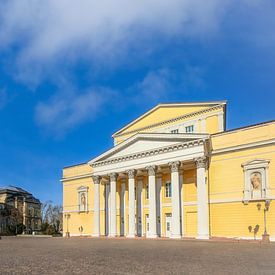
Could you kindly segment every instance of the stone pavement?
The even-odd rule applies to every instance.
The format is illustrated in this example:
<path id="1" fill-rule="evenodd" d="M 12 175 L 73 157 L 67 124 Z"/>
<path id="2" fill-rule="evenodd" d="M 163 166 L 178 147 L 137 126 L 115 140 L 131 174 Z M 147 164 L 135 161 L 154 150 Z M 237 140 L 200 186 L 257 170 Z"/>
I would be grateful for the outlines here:
<path id="1" fill-rule="evenodd" d="M 32 237 L 28 238 L 20 237 L 3 237 L 0 243 L 0 274 L 145 274 L 233 274 L 275 274 L 275 244 L 264 245 L 259 243 L 239 242 L 228 242 L 181 240 L 108 239 L 84 238 L 42 238 Z"/>

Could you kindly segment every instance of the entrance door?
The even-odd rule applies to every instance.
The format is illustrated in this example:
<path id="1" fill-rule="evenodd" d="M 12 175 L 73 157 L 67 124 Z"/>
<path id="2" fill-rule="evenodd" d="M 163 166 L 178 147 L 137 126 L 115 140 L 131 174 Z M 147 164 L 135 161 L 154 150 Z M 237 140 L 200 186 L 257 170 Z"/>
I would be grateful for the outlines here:
<path id="1" fill-rule="evenodd" d="M 171 229 L 172 217 L 171 213 L 167 213 L 169 214 L 166 214 L 166 237 L 171 237 Z"/>
<path id="2" fill-rule="evenodd" d="M 150 215 L 146 214 L 146 235 L 148 238 L 149 234 L 149 216 Z"/>

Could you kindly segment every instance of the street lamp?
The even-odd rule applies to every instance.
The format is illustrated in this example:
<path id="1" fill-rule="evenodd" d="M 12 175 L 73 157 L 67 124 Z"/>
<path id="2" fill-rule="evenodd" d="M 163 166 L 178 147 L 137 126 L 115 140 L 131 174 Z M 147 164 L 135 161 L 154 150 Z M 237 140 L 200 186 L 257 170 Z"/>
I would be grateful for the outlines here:
<path id="1" fill-rule="evenodd" d="M 67 224 L 66 237 L 70 237 L 70 233 L 68 229 L 68 222 L 71 215 L 68 213 L 64 215 L 65 219 L 67 220 Z"/>
<path id="2" fill-rule="evenodd" d="M 270 235 L 267 232 L 267 211 L 269 210 L 270 204 L 270 200 L 266 200 L 265 202 L 264 215 L 264 234 L 262 236 L 262 241 L 264 242 L 268 242 L 266 243 L 270 242 L 270 237 L 269 239 Z M 259 211 L 260 209 L 261 208 L 259 203 L 257 205 Z"/>
<path id="3" fill-rule="evenodd" d="M 269 236 L 268 232 L 267 234 L 266 223 L 266 213 L 269 209 L 270 205 L 270 200 L 266 200 L 265 202 L 264 215 L 264 234 L 262 236 L 262 240 L 266 242 L 269 242 L 270 241 Z"/>

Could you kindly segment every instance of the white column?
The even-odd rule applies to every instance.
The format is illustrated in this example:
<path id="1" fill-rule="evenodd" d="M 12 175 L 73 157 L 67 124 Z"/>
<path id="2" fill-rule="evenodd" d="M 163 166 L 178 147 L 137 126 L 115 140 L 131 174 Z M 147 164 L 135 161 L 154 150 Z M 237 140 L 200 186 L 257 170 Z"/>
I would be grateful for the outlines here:
<path id="1" fill-rule="evenodd" d="M 184 190 L 183 181 L 184 179 L 183 174 L 180 174 L 180 196 L 181 212 L 181 235 L 183 236 L 185 235 L 184 226 L 184 217 L 185 219 L 184 212 Z"/>
<path id="2" fill-rule="evenodd" d="M 110 231 L 110 186 L 109 182 L 106 182 L 105 185 L 105 235 L 108 236 Z"/>
<path id="3" fill-rule="evenodd" d="M 121 184 L 120 201 L 120 234 L 121 236 L 125 236 L 125 182 L 122 182 Z"/>
<path id="4" fill-rule="evenodd" d="M 223 113 L 219 113 L 218 116 L 218 130 L 219 132 L 223 132 L 224 130 L 224 114 Z"/>
<path id="5" fill-rule="evenodd" d="M 180 190 L 179 173 L 179 169 L 180 163 L 178 160 L 177 162 L 173 162 L 169 164 L 171 169 L 171 175 L 172 195 L 172 228 L 171 237 L 174 238 L 181 238 L 181 231 L 180 214 L 181 210 L 180 203 Z"/>
<path id="6" fill-rule="evenodd" d="M 141 237 L 142 235 L 142 222 L 143 218 L 142 211 L 143 204 L 142 199 L 143 199 L 142 194 L 143 184 L 143 180 L 141 176 L 138 180 L 137 193 L 137 235 Z"/>
<path id="7" fill-rule="evenodd" d="M 127 237 L 131 237 L 129 238 L 135 237 L 135 177 L 136 171 L 134 170 L 129 170 L 128 173 L 128 183 L 129 201 L 129 231 Z"/>
<path id="8" fill-rule="evenodd" d="M 98 176 L 93 176 L 94 188 L 94 227 L 93 236 L 99 237 L 100 235 L 100 177 Z"/>
<path id="9" fill-rule="evenodd" d="M 208 198 L 206 182 L 205 174 L 206 164 L 207 162 L 205 157 L 201 157 L 201 158 L 196 159 L 197 169 L 197 207 L 198 223 L 198 227 L 197 238 L 200 239 L 208 239 L 209 237 L 209 229 Z"/>
<path id="10" fill-rule="evenodd" d="M 162 198 L 161 190 L 162 184 L 162 174 L 160 173 L 157 174 L 156 185 L 156 206 L 157 224 L 157 234 L 160 238 L 161 234 L 162 218 L 162 202 L 161 204 Z"/>
<path id="11" fill-rule="evenodd" d="M 110 205 L 110 230 L 109 235 L 110 237 L 114 237 L 117 236 L 117 231 L 116 212 L 116 187 L 117 175 L 116 173 L 112 173 L 111 175 L 110 173 L 110 198 L 111 202 Z"/>
<path id="12" fill-rule="evenodd" d="M 157 231 L 156 222 L 157 224 L 156 217 L 156 172 L 156 166 L 149 166 L 148 168 L 147 166 L 148 174 L 149 196 L 149 238 L 156 238 L 157 236 Z"/>

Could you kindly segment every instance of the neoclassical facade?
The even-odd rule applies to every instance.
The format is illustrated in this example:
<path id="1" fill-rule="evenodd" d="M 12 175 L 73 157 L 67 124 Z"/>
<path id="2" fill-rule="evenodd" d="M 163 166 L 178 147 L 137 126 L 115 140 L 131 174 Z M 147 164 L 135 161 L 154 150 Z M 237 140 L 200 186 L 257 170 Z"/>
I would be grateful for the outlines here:
<path id="1" fill-rule="evenodd" d="M 160 104 L 113 134 L 114 147 L 95 158 L 85 163 L 64 168 L 62 180 L 63 185 L 64 235 L 76 236 L 143 237 L 153 238 L 160 237 L 178 238 L 187 237 L 202 239 L 217 237 L 260 239 L 266 229 L 272 240 L 275 236 L 275 213 L 272 202 L 275 197 L 275 121 L 245 127 L 238 129 L 226 130 L 226 101 L 217 102 Z"/>

